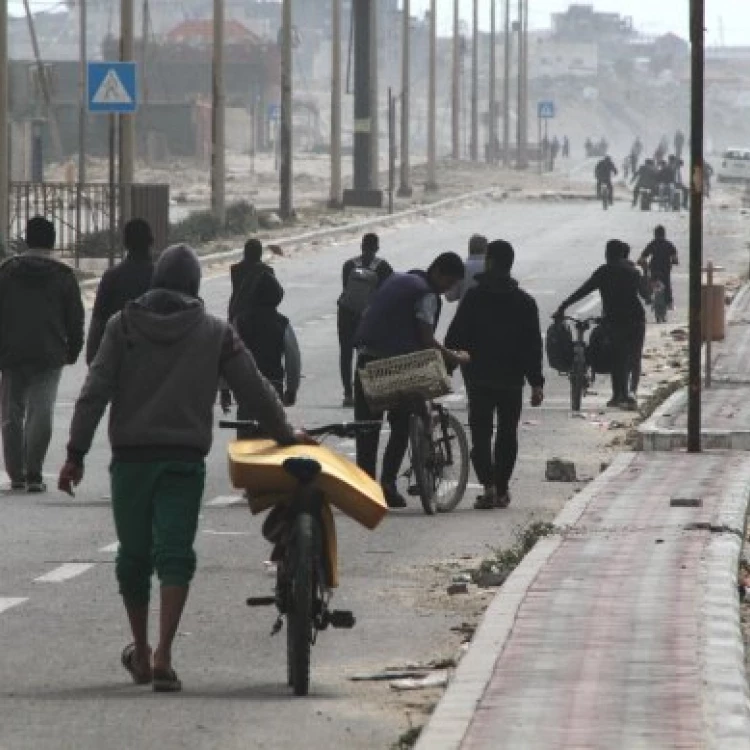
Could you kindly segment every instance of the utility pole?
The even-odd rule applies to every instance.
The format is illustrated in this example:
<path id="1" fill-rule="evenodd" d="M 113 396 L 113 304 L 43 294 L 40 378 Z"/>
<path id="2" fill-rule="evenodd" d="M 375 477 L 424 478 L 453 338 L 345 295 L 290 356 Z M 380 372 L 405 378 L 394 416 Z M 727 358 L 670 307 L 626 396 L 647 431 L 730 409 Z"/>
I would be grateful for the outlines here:
<path id="1" fill-rule="evenodd" d="M 0 2 L 0 257 L 8 251 L 9 207 L 9 140 L 8 117 L 8 8 L 6 2 Z"/>
<path id="2" fill-rule="evenodd" d="M 411 197 L 412 191 L 410 176 L 410 66 L 411 62 L 410 45 L 411 28 L 410 23 L 410 0 L 403 0 L 402 16 L 402 82 L 401 135 L 400 185 L 397 193 L 399 197 Z"/>
<path id="3" fill-rule="evenodd" d="M 529 68 L 528 64 L 529 60 L 529 0 L 524 0 L 523 29 L 523 73 L 522 80 L 523 84 L 522 131 L 522 162 L 523 168 L 528 168 L 528 162 L 529 104 L 529 79 L 528 74 Z"/>
<path id="4" fill-rule="evenodd" d="M 525 124 L 526 118 L 524 109 L 526 100 L 525 89 L 525 51 L 526 43 L 524 21 L 524 13 L 525 5 L 524 0 L 518 0 L 518 67 L 517 116 L 517 154 L 516 169 L 525 169 L 527 165 L 527 160 L 525 144 Z"/>
<path id="5" fill-rule="evenodd" d="M 342 206 L 342 179 L 341 156 L 341 0 L 332 0 L 332 17 L 331 21 L 332 35 L 332 53 L 331 57 L 332 65 L 331 78 L 331 163 L 329 208 L 338 208 Z"/>
<path id="6" fill-rule="evenodd" d="M 689 376 L 688 399 L 688 451 L 692 453 L 701 452 L 701 325 L 702 321 L 701 296 L 703 241 L 703 189 L 704 167 L 703 157 L 704 121 L 704 81 L 705 7 L 704 0 L 690 0 L 690 23 L 692 67 L 691 84 L 691 174 L 689 300 Z M 706 334 L 711 337 L 713 332 L 707 329 Z"/>
<path id="7" fill-rule="evenodd" d="M 292 0 L 283 0 L 282 11 L 281 87 L 280 140 L 280 215 L 282 219 L 287 220 L 293 216 L 293 199 L 292 195 L 293 187 L 292 164 L 292 104 L 293 100 L 292 87 Z"/>
<path id="8" fill-rule="evenodd" d="M 436 178 L 436 63 L 437 29 L 436 8 L 437 0 L 430 0 L 429 51 L 428 111 L 428 158 L 427 181 L 425 187 L 426 192 L 432 192 L 438 189 Z"/>
<path id="9" fill-rule="evenodd" d="M 471 160 L 475 162 L 478 161 L 479 153 L 479 104 L 478 100 L 479 94 L 479 15 L 478 0 L 473 0 L 472 59 L 471 115 L 471 127 L 470 150 Z"/>
<path id="10" fill-rule="evenodd" d="M 461 99 L 460 74 L 460 59 L 462 52 L 461 48 L 460 25 L 460 15 L 459 0 L 454 0 L 453 25 L 453 57 L 452 80 L 452 158 L 456 160 L 460 159 L 460 118 L 461 110 L 460 103 Z"/>
<path id="11" fill-rule="evenodd" d="M 496 147 L 497 135 L 497 110 L 496 87 L 496 0 L 490 0 L 490 38 L 489 103 L 488 137 L 489 141 L 487 152 L 487 159 L 490 164 L 495 164 L 497 160 L 497 151 Z"/>
<path id="12" fill-rule="evenodd" d="M 141 45 L 140 66 L 140 87 L 142 102 L 147 105 L 149 99 L 148 84 L 148 53 L 149 19 L 150 15 L 149 4 L 149 0 L 143 0 L 142 9 Z M 78 0 L 82 3 L 87 0 Z"/>
<path id="13" fill-rule="evenodd" d="M 212 141 L 211 164 L 211 207 L 213 216 L 216 221 L 223 225 L 226 219 L 225 182 L 225 98 L 224 75 L 224 36 L 225 30 L 224 7 L 224 0 L 214 0 L 213 7 L 213 44 L 212 67 Z"/>
<path id="14" fill-rule="evenodd" d="M 504 111 L 503 118 L 503 163 L 505 167 L 510 167 L 510 79 L 512 34 L 510 22 L 510 6 L 511 0 L 504 0 L 504 74 L 503 97 L 503 107 Z"/>
<path id="15" fill-rule="evenodd" d="M 79 14 L 79 51 L 80 55 L 79 66 L 79 120 L 78 135 L 79 139 L 78 148 L 78 185 L 86 183 L 86 151 L 87 129 L 87 93 L 86 89 L 87 75 L 87 0 L 79 0 L 78 6 Z M 80 206 L 80 199 L 77 204 Z"/>
<path id="16" fill-rule="evenodd" d="M 120 222 L 123 226 L 131 218 L 131 187 L 134 182 L 135 152 L 135 117 L 132 113 L 127 115 L 120 115 Z M 134 5 L 133 0 L 121 0 L 121 61 L 134 61 Z"/>
<path id="17" fill-rule="evenodd" d="M 370 141 L 371 151 L 371 187 L 377 190 L 379 186 L 379 96 L 378 70 L 379 58 L 378 38 L 379 34 L 378 27 L 378 0 L 371 0 L 370 6 L 370 89 L 371 103 L 370 107 L 371 113 L 371 137 Z"/>
<path id="18" fill-rule="evenodd" d="M 43 98 L 50 129 L 51 140 L 58 160 L 62 161 L 64 153 L 57 120 L 52 104 L 52 99 L 46 70 L 41 55 L 30 6 L 28 0 L 24 0 L 24 6 L 28 24 L 30 37 L 38 73 L 39 88 Z M 0 1 L 7 4 L 7 0 Z"/>

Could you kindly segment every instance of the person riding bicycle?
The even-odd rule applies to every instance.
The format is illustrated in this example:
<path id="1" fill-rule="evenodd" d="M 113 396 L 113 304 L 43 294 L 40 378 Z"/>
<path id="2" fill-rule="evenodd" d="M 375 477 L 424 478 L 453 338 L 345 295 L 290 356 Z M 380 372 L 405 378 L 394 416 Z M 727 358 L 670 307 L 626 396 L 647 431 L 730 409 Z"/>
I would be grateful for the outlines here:
<path id="1" fill-rule="evenodd" d="M 659 280 L 665 285 L 666 301 L 669 309 L 673 309 L 674 305 L 671 275 L 673 266 L 679 264 L 678 252 L 673 243 L 666 239 L 666 229 L 660 225 L 654 229 L 654 239 L 646 246 L 639 259 L 639 264 L 648 269 L 649 275 L 652 280 Z"/>
<path id="2" fill-rule="evenodd" d="M 630 184 L 634 184 L 632 207 L 637 205 L 641 190 L 647 190 L 653 192 L 656 190 L 658 182 L 657 169 L 653 160 L 649 158 L 638 169 L 634 174 Z"/>
<path id="3" fill-rule="evenodd" d="M 524 381 L 532 387 L 531 406 L 540 406 L 543 401 L 544 378 L 542 372 L 543 348 L 537 304 L 510 275 L 515 255 L 513 248 L 508 242 L 497 240 L 487 246 L 487 271 L 477 277 L 478 287 L 469 290 L 449 328 L 445 341 L 448 348 L 467 352 L 472 361 L 463 369 L 468 392 L 469 422 L 472 439 L 472 459 L 477 476 L 484 489 L 474 505 L 476 509 L 507 508 L 510 502 L 509 486 L 518 454 L 518 427 L 522 410 Z M 498 421 L 493 460 L 492 442 L 494 422 L 496 412 Z"/>
<path id="4" fill-rule="evenodd" d="M 604 321 L 608 328 L 612 343 L 612 397 L 606 406 L 633 409 L 637 407 L 637 402 L 628 392 L 629 378 L 645 326 L 645 311 L 638 297 L 643 295 L 640 272 L 625 260 L 628 245 L 618 240 L 610 240 L 607 244 L 605 253 L 606 263 L 598 268 L 586 282 L 563 302 L 553 316 L 558 319 L 563 317 L 567 308 L 596 291 L 601 295 Z"/>
<path id="5" fill-rule="evenodd" d="M 466 364 L 468 360 L 465 354 L 450 351 L 436 340 L 435 333 L 440 313 L 440 297 L 465 277 L 464 261 L 457 254 L 448 252 L 437 257 L 426 272 L 393 273 L 373 295 L 356 334 L 356 343 L 358 350 L 357 371 L 354 381 L 355 417 L 357 421 L 382 421 L 383 412 L 371 409 L 366 400 L 358 371 L 372 361 L 411 353 L 432 348 L 439 349 L 450 365 Z M 408 446 L 410 409 L 406 407 L 388 410 L 391 433 L 383 459 L 381 483 L 389 508 L 406 508 L 406 501 L 396 488 L 397 477 Z M 376 479 L 376 473 L 380 427 L 357 435 L 356 445 L 357 465 Z"/>
<path id="6" fill-rule="evenodd" d="M 617 175 L 618 171 L 613 161 L 609 155 L 607 155 L 597 163 L 594 172 L 596 180 L 597 197 L 602 197 L 602 189 L 606 189 L 611 201 L 613 193 L 612 177 Z"/>

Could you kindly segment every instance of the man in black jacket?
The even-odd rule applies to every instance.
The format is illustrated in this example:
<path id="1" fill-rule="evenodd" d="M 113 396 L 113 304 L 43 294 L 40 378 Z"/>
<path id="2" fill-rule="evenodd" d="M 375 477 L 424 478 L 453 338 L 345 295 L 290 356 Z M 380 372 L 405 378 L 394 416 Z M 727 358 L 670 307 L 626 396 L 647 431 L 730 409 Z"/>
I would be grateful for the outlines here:
<path id="1" fill-rule="evenodd" d="M 44 492 L 43 465 L 51 438 L 55 400 L 63 366 L 75 363 L 83 347 L 84 329 L 84 311 L 79 286 L 72 269 L 49 256 L 56 239 L 54 224 L 41 217 L 35 217 L 28 222 L 26 234 L 27 251 L 4 262 L 0 267 L 0 369 L 2 376 L 0 399 L 4 461 L 13 491 Z"/>
<path id="2" fill-rule="evenodd" d="M 243 260 L 231 266 L 230 272 L 232 289 L 228 310 L 228 322 L 233 323 L 240 315 L 248 313 L 252 310 L 254 296 L 259 280 L 263 275 L 268 274 L 278 287 L 279 292 L 283 294 L 283 290 L 276 278 L 272 267 L 262 261 L 263 247 L 260 240 L 252 238 L 245 243 Z"/>
<path id="3" fill-rule="evenodd" d="M 666 292 L 666 300 L 669 308 L 673 310 L 673 296 L 671 276 L 673 266 L 678 264 L 678 252 L 673 243 L 666 239 L 666 229 L 660 225 L 654 229 L 654 240 L 647 245 L 640 257 L 639 262 L 642 266 L 648 267 L 652 279 L 658 279 L 664 283 Z"/>
<path id="4" fill-rule="evenodd" d="M 120 263 L 104 273 L 98 287 L 90 324 L 86 348 L 86 361 L 89 366 L 96 356 L 107 322 L 112 316 L 121 311 L 127 302 L 137 299 L 149 290 L 153 271 L 151 252 L 154 240 L 151 228 L 145 220 L 136 218 L 127 222 L 123 230 L 123 243 L 127 253 L 126 258 Z"/>
<path id="5" fill-rule="evenodd" d="M 472 439 L 472 459 L 477 476 L 485 491 L 473 506 L 478 509 L 506 508 L 510 502 L 509 484 L 514 470 L 518 451 L 518 426 L 522 410 L 524 381 L 532 387 L 531 406 L 540 406 L 543 401 L 544 378 L 542 372 L 543 349 L 538 310 L 535 300 L 522 290 L 510 274 L 514 260 L 514 250 L 508 242 L 498 240 L 488 244 L 486 273 L 477 275 L 478 286 L 469 290 L 459 308 L 446 336 L 446 348 L 467 351 L 471 362 L 464 367 L 469 401 L 469 422 Z M 495 412 L 498 416 L 498 427 L 493 456 L 492 441 Z"/>
<path id="6" fill-rule="evenodd" d="M 605 253 L 606 263 L 598 268 L 590 278 L 561 304 L 554 317 L 562 317 L 566 309 L 596 291 L 601 294 L 604 321 L 608 327 L 612 343 L 612 371 L 611 375 L 613 395 L 607 406 L 629 409 L 637 409 L 637 401 L 628 392 L 629 375 L 634 369 L 635 358 L 640 355 L 640 348 L 645 329 L 645 312 L 639 298 L 645 296 L 641 275 L 635 266 L 626 260 L 628 245 L 618 240 L 610 240 L 607 244 Z"/>

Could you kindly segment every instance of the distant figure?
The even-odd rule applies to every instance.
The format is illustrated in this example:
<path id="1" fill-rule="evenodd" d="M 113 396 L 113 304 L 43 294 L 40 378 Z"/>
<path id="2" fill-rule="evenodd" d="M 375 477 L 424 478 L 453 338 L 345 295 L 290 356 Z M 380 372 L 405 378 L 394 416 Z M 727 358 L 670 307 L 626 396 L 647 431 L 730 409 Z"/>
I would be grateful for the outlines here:
<path id="1" fill-rule="evenodd" d="M 664 161 L 666 156 L 668 152 L 668 143 L 667 138 L 663 136 L 654 154 L 654 161 L 658 164 Z"/>
<path id="2" fill-rule="evenodd" d="M 0 401 L 5 469 L 10 479 L 12 491 L 45 492 L 43 466 L 52 436 L 55 402 L 63 367 L 76 362 L 84 345 L 84 312 L 79 285 L 71 268 L 50 256 L 56 240 L 54 224 L 38 215 L 28 221 L 26 232 L 27 251 L 5 261 L 0 267 L 0 370 L 2 374 Z"/>
<path id="3" fill-rule="evenodd" d="M 555 161 L 560 152 L 561 145 L 559 140 L 556 135 L 552 141 L 550 148 L 550 171 L 554 171 Z"/>
<path id="4" fill-rule="evenodd" d="M 678 129 L 675 134 L 674 141 L 675 154 L 678 160 L 681 159 L 683 150 L 685 143 L 685 135 L 681 129 Z"/>
<path id="5" fill-rule="evenodd" d="M 567 159 L 570 157 L 570 142 L 568 137 L 564 135 L 562 146 L 562 158 Z"/>
<path id="6" fill-rule="evenodd" d="M 231 267 L 230 271 L 232 288 L 228 310 L 228 319 L 231 324 L 239 315 L 252 309 L 255 290 L 262 276 L 269 274 L 275 282 L 275 274 L 272 267 L 262 261 L 263 251 L 262 243 L 258 239 L 252 238 L 245 243 L 243 260 Z M 281 285 L 277 282 L 281 290 Z"/>
<path id="7" fill-rule="evenodd" d="M 107 323 L 112 316 L 121 311 L 127 302 L 137 299 L 149 290 L 153 271 L 151 252 L 154 240 L 150 226 L 145 220 L 137 218 L 127 222 L 123 230 L 123 244 L 128 253 L 123 261 L 104 273 L 98 287 L 90 324 L 86 348 L 86 364 L 91 365 L 97 353 Z"/>
<path id="8" fill-rule="evenodd" d="M 465 274 L 464 279 L 459 282 L 450 290 L 445 295 L 445 299 L 450 302 L 460 301 L 464 298 L 468 290 L 476 286 L 476 277 L 485 270 L 486 256 L 488 241 L 486 237 L 478 234 L 473 234 L 469 241 L 468 250 L 468 256 L 465 265 Z"/>

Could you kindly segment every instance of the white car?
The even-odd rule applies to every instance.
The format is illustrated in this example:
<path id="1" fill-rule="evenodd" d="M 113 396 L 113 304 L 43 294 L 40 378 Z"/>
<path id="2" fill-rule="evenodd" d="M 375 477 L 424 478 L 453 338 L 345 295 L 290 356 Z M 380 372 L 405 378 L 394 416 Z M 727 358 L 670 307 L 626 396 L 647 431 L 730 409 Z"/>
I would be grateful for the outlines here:
<path id="1" fill-rule="evenodd" d="M 750 149 L 742 148 L 730 148 L 723 152 L 717 171 L 717 177 L 719 182 L 739 181 L 750 181 Z"/>

